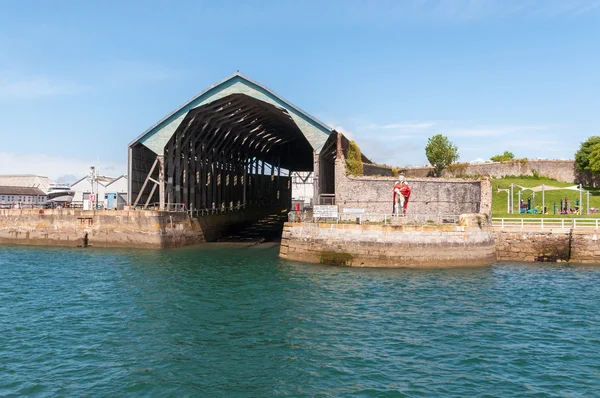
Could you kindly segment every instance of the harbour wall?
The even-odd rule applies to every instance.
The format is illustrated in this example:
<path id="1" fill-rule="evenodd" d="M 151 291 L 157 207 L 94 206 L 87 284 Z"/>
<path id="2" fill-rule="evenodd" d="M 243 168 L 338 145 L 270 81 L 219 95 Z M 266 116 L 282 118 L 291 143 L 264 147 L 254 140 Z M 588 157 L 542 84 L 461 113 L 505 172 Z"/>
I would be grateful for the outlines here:
<path id="1" fill-rule="evenodd" d="M 484 177 L 476 180 L 472 179 L 462 179 L 424 178 L 411 178 L 407 181 L 411 188 L 411 194 L 408 206 L 408 212 L 415 214 L 471 214 L 476 213 L 491 214 L 492 192 L 491 179 Z M 377 177 L 367 176 L 355 177 L 346 175 L 344 159 L 336 160 L 335 171 L 335 183 L 336 203 L 342 212 L 344 207 L 351 208 L 364 208 L 366 213 L 391 214 L 393 205 L 393 186 L 397 178 L 391 177 Z"/>
<path id="2" fill-rule="evenodd" d="M 0 243 L 61 246 L 83 246 L 83 238 L 87 232 L 89 245 L 99 247 L 172 248 L 213 241 L 221 237 L 234 225 L 251 222 L 279 210 L 275 209 L 248 209 L 243 212 L 236 212 L 219 215 L 213 215 L 197 218 L 191 218 L 185 213 L 151 211 L 101 210 L 49 209 L 0 209 Z"/>
<path id="3" fill-rule="evenodd" d="M 591 263 L 600 264 L 600 231 L 583 229 L 561 228 L 549 229 L 509 230 L 495 230 L 495 242 L 497 259 L 503 261 L 523 261 L 527 262 L 540 261 L 567 261 L 577 263 Z"/>
<path id="4" fill-rule="evenodd" d="M 307 262 L 362 267 L 457 267 L 490 265 L 496 261 L 496 250 L 494 244 L 494 235 L 485 215 L 463 215 L 458 225 L 385 225 L 285 223 L 280 250 L 281 258 Z"/>
<path id="5" fill-rule="evenodd" d="M 509 161 L 476 164 L 462 163 L 458 163 L 448 166 L 442 173 L 442 177 L 449 178 L 468 175 L 471 176 L 488 176 L 492 178 L 499 178 L 512 175 L 532 175 L 536 172 L 539 176 L 543 176 L 563 182 L 573 182 L 580 178 L 577 177 L 573 160 L 538 160 L 517 159 Z M 400 173 L 404 174 L 407 178 L 422 178 L 426 177 L 432 173 L 433 167 L 415 167 L 413 168 L 404 168 L 400 169 Z"/>

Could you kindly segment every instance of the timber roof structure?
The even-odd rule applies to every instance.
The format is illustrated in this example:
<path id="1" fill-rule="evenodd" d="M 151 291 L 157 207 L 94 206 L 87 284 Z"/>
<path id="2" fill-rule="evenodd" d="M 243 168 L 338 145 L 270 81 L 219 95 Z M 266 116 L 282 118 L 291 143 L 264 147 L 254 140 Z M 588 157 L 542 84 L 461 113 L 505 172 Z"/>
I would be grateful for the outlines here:
<path id="1" fill-rule="evenodd" d="M 320 151 L 333 130 L 331 128 L 259 83 L 252 80 L 238 72 L 203 91 L 192 98 L 145 131 L 130 143 L 130 147 L 141 144 L 157 154 L 162 154 L 169 141 L 176 133 L 188 136 L 202 136 L 208 147 L 227 150 L 233 148 L 241 150 L 247 155 L 270 161 L 274 161 L 269 153 L 277 149 L 282 167 L 291 170 L 312 170 L 312 153 Z"/>

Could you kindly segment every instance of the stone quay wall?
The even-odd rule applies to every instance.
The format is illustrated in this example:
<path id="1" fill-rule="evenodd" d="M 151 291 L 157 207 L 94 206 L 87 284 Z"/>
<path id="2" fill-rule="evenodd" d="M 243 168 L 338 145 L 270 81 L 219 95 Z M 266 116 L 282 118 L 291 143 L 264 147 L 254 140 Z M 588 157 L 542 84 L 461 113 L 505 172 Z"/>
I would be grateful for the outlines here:
<path id="1" fill-rule="evenodd" d="M 417 268 L 436 267 L 458 267 L 492 265 L 496 260 L 496 252 L 494 244 L 494 234 L 484 215 L 464 215 L 458 225 L 374 225 L 340 224 L 285 223 L 280 250 L 281 258 L 307 262 L 362 267 L 413 267 Z"/>
<path id="2" fill-rule="evenodd" d="M 408 206 L 408 212 L 414 214 L 450 214 L 454 215 L 474 213 L 491 214 L 492 187 L 490 179 L 485 177 L 477 180 L 469 179 L 421 178 L 408 178 L 408 183 L 411 188 L 411 194 Z M 393 188 L 396 177 L 353 177 L 346 174 L 344 160 L 336 160 L 335 177 L 336 204 L 340 207 L 340 212 L 344 207 L 353 208 L 364 208 L 366 213 L 376 213 L 391 214 L 393 209 Z"/>
<path id="3" fill-rule="evenodd" d="M 50 245 L 55 246 L 83 246 L 83 238 L 87 232 L 89 245 L 99 247 L 171 248 L 213 241 L 224 235 L 232 225 L 249 222 L 258 219 L 267 214 L 272 214 L 273 209 L 249 209 L 243 212 L 194 218 L 188 217 L 187 213 L 149 211 L 104 210 L 45 209 L 0 209 L 0 244 Z"/>
<path id="4" fill-rule="evenodd" d="M 514 160 L 502 162 L 494 162 L 478 164 L 457 163 L 446 168 L 442 173 L 442 177 L 452 178 L 453 177 L 469 175 L 470 176 L 488 176 L 494 178 L 499 178 L 511 175 L 533 175 L 534 171 L 539 175 L 563 182 L 573 182 L 577 180 L 574 162 L 573 160 Z M 423 178 L 428 176 L 432 171 L 433 167 L 416 167 L 412 168 L 401 168 L 399 172 L 410 178 Z"/>
<path id="5" fill-rule="evenodd" d="M 496 254 L 499 261 L 523 261 L 527 262 L 540 261 L 567 261 L 577 263 L 591 263 L 600 264 L 600 231 L 580 229 L 558 228 L 550 230 L 527 230 L 523 231 L 495 230 Z"/>

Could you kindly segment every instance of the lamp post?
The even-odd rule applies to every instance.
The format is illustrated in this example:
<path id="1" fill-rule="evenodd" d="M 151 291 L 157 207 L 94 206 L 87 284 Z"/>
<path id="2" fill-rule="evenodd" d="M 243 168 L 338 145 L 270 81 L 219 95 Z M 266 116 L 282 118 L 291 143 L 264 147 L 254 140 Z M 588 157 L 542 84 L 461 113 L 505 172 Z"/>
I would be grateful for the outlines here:
<path id="1" fill-rule="evenodd" d="M 96 207 L 97 199 L 97 185 L 98 183 L 96 170 L 94 166 L 91 166 L 90 169 L 87 180 L 88 180 L 90 184 L 91 190 L 90 196 L 95 200 L 91 201 L 90 200 L 91 209 L 95 209 L 97 206 Z M 94 183 L 96 183 L 96 192 L 94 189 Z"/>

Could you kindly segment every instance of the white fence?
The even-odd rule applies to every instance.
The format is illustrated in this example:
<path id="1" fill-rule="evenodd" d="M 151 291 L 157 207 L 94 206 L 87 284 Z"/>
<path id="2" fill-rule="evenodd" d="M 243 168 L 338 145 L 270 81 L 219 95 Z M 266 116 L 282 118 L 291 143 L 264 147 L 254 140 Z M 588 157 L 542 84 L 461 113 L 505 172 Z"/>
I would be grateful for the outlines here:
<path id="1" fill-rule="evenodd" d="M 443 215 L 421 214 L 409 214 L 402 216 L 396 216 L 392 214 L 372 213 L 356 214 L 348 213 L 326 214 L 320 214 L 311 212 L 291 211 L 288 214 L 288 221 L 293 222 L 320 223 L 336 223 L 377 224 L 392 225 L 415 224 L 455 224 L 459 222 L 460 215 Z"/>
<path id="2" fill-rule="evenodd" d="M 597 229 L 600 225 L 600 218 L 566 218 L 492 218 L 492 224 L 494 228 L 499 229 L 549 229 L 566 228 L 581 229 L 585 228 L 590 229 Z"/>

